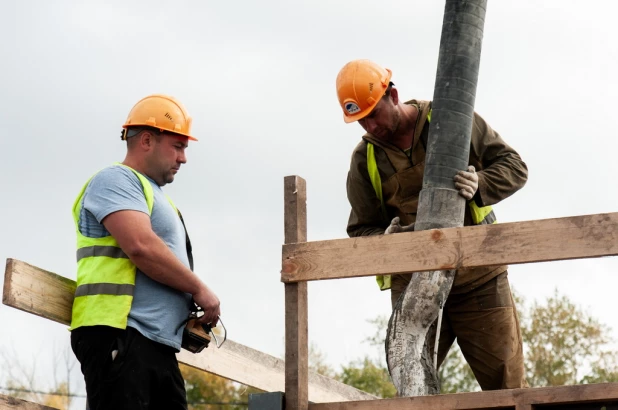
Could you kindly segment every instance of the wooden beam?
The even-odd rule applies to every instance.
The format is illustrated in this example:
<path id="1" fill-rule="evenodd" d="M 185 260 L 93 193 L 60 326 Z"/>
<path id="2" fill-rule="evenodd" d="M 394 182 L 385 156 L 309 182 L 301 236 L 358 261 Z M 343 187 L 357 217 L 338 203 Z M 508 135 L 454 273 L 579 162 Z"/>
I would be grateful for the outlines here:
<path id="1" fill-rule="evenodd" d="M 71 320 L 71 313 L 76 285 L 74 281 L 56 274 L 14 259 L 7 259 L 6 264 L 2 303 L 6 305 L 64 324 L 69 325 Z"/>
<path id="2" fill-rule="evenodd" d="M 184 349 L 177 355 L 179 361 L 192 367 L 269 392 L 284 391 L 285 387 L 285 361 L 243 345 L 227 340 L 223 346 L 219 349 L 209 347 L 198 354 L 192 354 Z M 376 397 L 313 372 L 308 372 L 308 398 L 314 402 L 326 402 L 377 399 Z"/>
<path id="3" fill-rule="evenodd" d="M 52 407 L 42 405 L 35 403 L 30 402 L 13 397 L 0 394 L 0 410 L 58 410 Z"/>
<path id="4" fill-rule="evenodd" d="M 394 234 L 283 245 L 282 273 L 281 280 L 286 283 L 316 280 L 366 276 L 381 274 L 396 274 L 412 272 L 560 260 L 618 255 L 618 213 L 610 213 L 531 221 Z"/>
<path id="5" fill-rule="evenodd" d="M 3 304 L 67 325 L 70 324 L 75 282 L 71 280 L 15 259 L 7 259 L 3 295 Z M 212 373 L 264 391 L 284 391 L 284 361 L 229 340 L 219 350 L 212 344 L 198 355 L 183 350 L 177 355 L 180 362 L 192 367 Z M 309 399 L 315 402 L 360 400 L 375 399 L 376 397 L 326 377 L 312 373 L 309 378 Z"/>
<path id="6" fill-rule="evenodd" d="M 285 408 L 293 410 L 307 410 L 309 401 L 308 380 L 308 305 L 307 282 L 285 284 L 285 333 L 286 341 L 285 364 Z M 286 244 L 305 242 L 307 238 L 306 189 L 306 181 L 297 176 L 286 176 L 284 180 L 284 240 Z"/>
<path id="7" fill-rule="evenodd" d="M 471 410 L 513 408 L 525 410 L 534 409 L 536 405 L 551 404 L 555 405 L 578 404 L 601 402 L 618 401 L 618 383 L 597 384 L 505 390 L 411 397 L 358 402 L 336 403 L 317 403 L 309 405 L 309 410 L 372 410 L 378 408 L 382 410 Z"/>

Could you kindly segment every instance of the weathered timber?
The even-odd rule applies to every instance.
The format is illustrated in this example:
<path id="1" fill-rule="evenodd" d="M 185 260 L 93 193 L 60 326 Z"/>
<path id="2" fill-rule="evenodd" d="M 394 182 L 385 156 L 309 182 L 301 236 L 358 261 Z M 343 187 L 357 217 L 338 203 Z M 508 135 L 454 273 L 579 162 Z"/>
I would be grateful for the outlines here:
<path id="1" fill-rule="evenodd" d="M 597 257 L 618 255 L 618 212 L 570 217 L 424 231 L 283 245 L 282 268 L 282 282 L 293 282 L 367 276 L 379 274 L 392 274 L 508 264 L 514 264 Z"/>
<path id="2" fill-rule="evenodd" d="M 13 397 L 0 394 L 0 410 L 57 410 L 56 408 L 42 405 L 35 403 L 30 402 Z"/>
<path id="3" fill-rule="evenodd" d="M 285 284 L 285 344 L 286 348 L 285 357 L 285 408 L 293 410 L 307 410 L 308 403 L 308 305 L 307 282 Z M 286 176 L 284 180 L 284 240 L 286 244 L 305 242 L 307 237 L 306 190 L 306 181 L 298 176 Z"/>
<path id="4" fill-rule="evenodd" d="M 75 286 L 74 281 L 15 259 L 7 259 L 3 295 L 3 304 L 58 322 L 69 326 Z M 179 361 L 189 366 L 265 391 L 284 391 L 284 361 L 251 348 L 228 340 L 219 350 L 212 344 L 198 355 L 183 350 L 178 355 Z M 315 373 L 309 373 L 309 400 L 314 402 L 376 399 L 374 396 Z"/>
<path id="5" fill-rule="evenodd" d="M 212 348 L 212 344 L 199 354 L 192 354 L 184 349 L 177 355 L 179 361 L 192 367 L 269 392 L 283 391 L 285 378 L 285 362 L 280 359 L 235 342 L 228 339 L 220 349 Z M 376 397 L 313 372 L 308 372 L 308 398 L 314 402 L 325 402 L 375 399 Z"/>
<path id="6" fill-rule="evenodd" d="M 14 259 L 7 259 L 6 264 L 3 294 L 3 304 L 64 324 L 70 324 L 71 318 L 71 313 L 76 285 L 74 281 L 56 274 Z"/>
<path id="7" fill-rule="evenodd" d="M 618 383 L 581 385 L 505 390 L 410 397 L 366 401 L 360 402 L 332 403 L 320 403 L 310 404 L 309 410 L 371 410 L 375 409 L 386 410 L 470 410 L 493 409 L 528 410 L 546 407 L 535 407 L 539 405 L 561 405 L 609 402 L 618 403 Z M 561 407 L 549 407 L 556 410 Z"/>

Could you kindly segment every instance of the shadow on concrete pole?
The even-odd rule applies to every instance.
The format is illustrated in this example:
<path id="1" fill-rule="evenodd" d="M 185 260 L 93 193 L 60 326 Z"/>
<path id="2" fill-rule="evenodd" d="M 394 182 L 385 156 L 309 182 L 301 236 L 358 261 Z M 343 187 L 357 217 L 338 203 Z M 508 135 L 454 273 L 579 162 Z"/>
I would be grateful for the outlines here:
<path id="1" fill-rule="evenodd" d="M 420 195 L 415 230 L 463 226 L 466 203 L 455 188 L 453 179 L 457 172 L 468 167 L 471 133 L 487 0 L 447 0 L 445 8 L 427 149 L 423 187 Z M 400 396 L 411 396 L 435 394 L 439 393 L 439 383 L 432 356 L 433 348 L 430 344 L 429 330 L 438 317 L 439 306 L 447 299 L 456 272 L 452 270 L 415 273 L 409 286 L 398 302 L 390 319 L 386 341 L 387 362 L 391 376 Z M 441 235 L 436 231 L 435 240 L 439 240 Z"/>

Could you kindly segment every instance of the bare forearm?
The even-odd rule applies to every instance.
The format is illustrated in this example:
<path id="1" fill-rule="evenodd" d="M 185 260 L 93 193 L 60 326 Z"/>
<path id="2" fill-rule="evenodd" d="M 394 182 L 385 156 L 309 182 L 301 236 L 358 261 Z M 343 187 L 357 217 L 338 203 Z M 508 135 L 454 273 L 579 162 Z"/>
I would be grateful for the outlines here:
<path id="1" fill-rule="evenodd" d="M 204 289 L 205 285 L 194 273 L 179 260 L 162 240 L 154 235 L 128 254 L 132 262 L 143 272 L 152 279 L 183 292 L 194 294 Z"/>
<path id="2" fill-rule="evenodd" d="M 150 216 L 139 211 L 123 210 L 108 215 L 102 222 L 107 229 L 130 259 L 141 271 L 154 280 L 182 292 L 191 293 L 194 301 L 205 312 L 199 320 L 203 323 L 210 323 L 216 325 L 220 312 L 220 302 L 218 298 L 188 267 L 184 265 L 161 239 L 153 232 L 150 221 Z"/>

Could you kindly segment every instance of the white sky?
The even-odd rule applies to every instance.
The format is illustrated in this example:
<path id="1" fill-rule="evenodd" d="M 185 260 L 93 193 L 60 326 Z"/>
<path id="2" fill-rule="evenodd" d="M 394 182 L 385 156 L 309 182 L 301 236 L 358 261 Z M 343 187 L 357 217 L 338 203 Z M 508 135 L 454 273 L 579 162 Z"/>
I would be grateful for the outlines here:
<path id="1" fill-rule="evenodd" d="M 401 98 L 432 99 L 444 2 L 390 0 L 345 2 L 332 0 L 201 1 L 4 1 L 0 15 L 0 152 L 5 177 L 0 188 L 0 259 L 15 258 L 75 279 L 75 239 L 70 207 L 82 184 L 94 172 L 124 157 L 125 146 L 119 139 L 121 125 L 133 104 L 148 93 L 167 93 L 181 99 L 195 120 L 193 131 L 200 141 L 189 146 L 188 162 L 166 190 L 183 212 L 194 244 L 197 273 L 220 295 L 223 316 L 231 339 L 276 356 L 284 355 L 284 293 L 279 278 L 283 237 L 283 176 L 297 174 L 308 180 L 308 240 L 344 238 L 349 208 L 344 188 L 351 153 L 363 132 L 358 124 L 345 125 L 335 95 L 335 77 L 342 66 L 351 59 L 368 58 L 392 69 Z M 494 208 L 500 221 L 507 222 L 617 211 L 618 204 L 615 117 L 618 63 L 616 13 L 618 7 L 614 1 L 518 1 L 490 1 L 487 13 L 476 109 L 520 154 L 529 167 L 529 183 L 519 192 Z M 336 367 L 373 351 L 361 340 L 373 333 L 366 319 L 390 313 L 389 293 L 379 292 L 372 277 L 309 283 L 310 338 Z M 605 323 L 618 330 L 615 300 L 617 258 L 511 266 L 510 283 L 528 300 L 544 298 L 557 289 Z M 17 351 L 20 360 L 46 368 L 49 356 L 69 343 L 67 328 L 2 305 L 0 309 L 0 351 Z"/>

